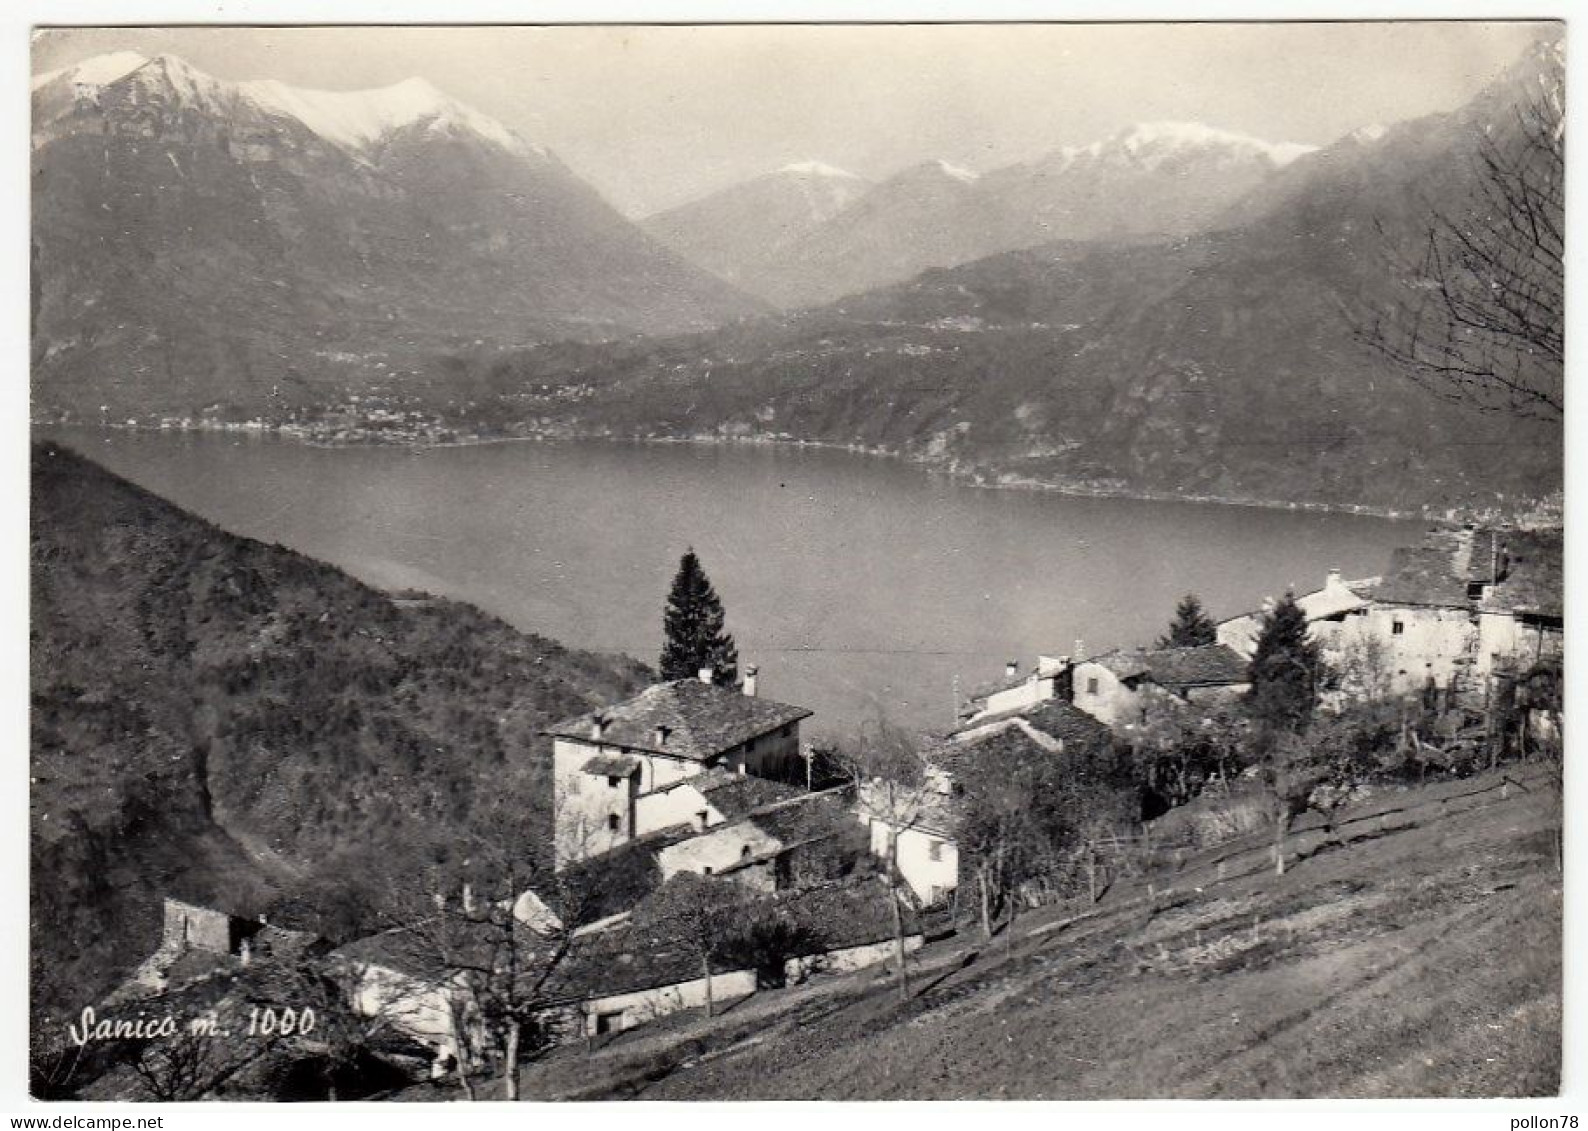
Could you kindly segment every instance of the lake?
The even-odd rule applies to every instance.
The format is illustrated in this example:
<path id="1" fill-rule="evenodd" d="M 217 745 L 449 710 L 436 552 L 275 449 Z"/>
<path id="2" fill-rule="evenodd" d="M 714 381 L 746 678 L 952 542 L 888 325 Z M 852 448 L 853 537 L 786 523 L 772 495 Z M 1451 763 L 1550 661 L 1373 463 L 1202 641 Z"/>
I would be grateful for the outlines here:
<path id="1" fill-rule="evenodd" d="M 393 447 L 322 448 L 258 436 L 51 429 L 44 433 L 231 531 L 294 548 L 383 588 L 416 587 L 475 604 L 517 626 L 583 648 L 623 651 L 654 664 L 660 647 L 663 605 L 680 554 L 693 545 L 724 602 L 743 663 L 759 665 L 761 694 L 814 709 L 810 733 L 840 737 L 880 711 L 895 722 L 928 729 L 950 725 L 957 698 L 1001 675 L 1006 659 L 1029 667 L 1036 655 L 1149 644 L 1164 630 L 1182 593 L 1196 592 L 1216 618 L 1255 609 L 1266 595 L 1316 588 L 1332 566 L 1355 578 L 1383 572 L 1392 548 L 1418 538 L 1422 524 L 1359 516 L 1201 504 L 1070 497 L 1046 492 L 978 489 L 890 460 L 815 448 L 570 442 L 522 442 L 415 450 Z"/>

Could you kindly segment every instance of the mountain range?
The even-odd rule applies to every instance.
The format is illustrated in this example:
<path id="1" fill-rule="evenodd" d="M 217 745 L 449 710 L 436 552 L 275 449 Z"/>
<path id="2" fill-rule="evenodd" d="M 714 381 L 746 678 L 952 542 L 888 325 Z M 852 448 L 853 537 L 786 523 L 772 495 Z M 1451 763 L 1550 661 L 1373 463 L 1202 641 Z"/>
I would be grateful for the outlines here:
<path id="1" fill-rule="evenodd" d="M 1167 239 L 1061 241 L 987 257 L 813 308 L 696 337 L 595 348 L 584 356 L 531 351 L 497 357 L 486 370 L 511 406 L 503 415 L 582 435 L 787 438 L 891 452 L 988 482 L 1050 484 L 1074 489 L 1414 510 L 1482 510 L 1549 495 L 1562 485 L 1559 426 L 1481 415 L 1433 396 L 1357 338 L 1363 313 L 1398 300 L 1397 255 L 1418 246 L 1437 212 L 1473 224 L 1494 224 L 1477 182 L 1480 140 L 1514 129 L 1516 101 L 1561 75 L 1557 49 L 1544 43 L 1469 104 L 1452 112 L 1356 132 L 1317 152 L 1291 153 L 1234 202 L 1203 195 L 1176 220 L 1198 230 Z M 848 222 L 876 203 L 881 186 L 822 227 Z"/>
<path id="2" fill-rule="evenodd" d="M 112 56 L 35 79 L 34 414 L 55 419 L 257 418 L 334 435 L 368 406 L 404 406 L 445 434 L 789 439 L 891 452 L 985 482 L 1043 484 L 1078 490 L 1419 510 L 1507 508 L 1560 490 L 1560 429 L 1474 414 L 1433 397 L 1357 339 L 1362 313 L 1397 299 L 1397 257 L 1418 246 L 1436 213 L 1487 224 L 1475 179 L 1480 139 L 1513 129 L 1518 98 L 1561 75 L 1559 46 L 1542 41 L 1508 73 L 1456 111 L 1356 131 L 1323 148 L 1264 141 L 1193 123 L 1151 123 L 981 176 L 938 160 L 918 163 L 874 184 L 817 161 L 801 162 L 633 225 L 547 153 L 421 82 L 341 95 L 300 91 L 271 82 L 221 83 L 175 60 Z"/>
<path id="3" fill-rule="evenodd" d="M 435 352 L 487 339 L 496 344 L 699 329 L 759 311 L 760 304 L 668 250 L 624 218 L 550 153 L 418 79 L 373 91 L 316 92 L 269 81 L 223 82 L 176 58 L 117 53 L 33 79 L 33 274 L 34 396 L 39 406 L 113 413 L 309 403 L 412 378 Z"/>
<path id="4" fill-rule="evenodd" d="M 905 280 L 928 269 L 949 267 L 998 253 L 1060 240 L 1127 240 L 1181 236 L 1214 225 L 1239 198 L 1315 147 L 1293 143 L 1277 144 L 1187 121 L 1138 124 L 1087 146 L 1058 149 L 1041 158 L 980 175 L 943 161 L 921 162 L 873 186 L 854 175 L 814 162 L 792 167 L 650 217 L 641 224 L 664 243 L 730 281 L 785 309 L 807 307 Z M 825 189 L 822 208 L 799 207 L 815 182 Z"/>

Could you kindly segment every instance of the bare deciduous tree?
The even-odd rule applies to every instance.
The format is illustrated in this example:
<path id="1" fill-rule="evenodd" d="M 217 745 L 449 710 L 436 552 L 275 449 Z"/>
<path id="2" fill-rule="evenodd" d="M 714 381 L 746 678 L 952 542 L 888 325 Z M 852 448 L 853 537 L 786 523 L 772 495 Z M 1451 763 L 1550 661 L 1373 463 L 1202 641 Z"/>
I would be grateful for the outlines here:
<path id="1" fill-rule="evenodd" d="M 681 873 L 667 882 L 647 912 L 647 917 L 689 949 L 700 963 L 705 995 L 704 1013 L 709 1019 L 715 1012 L 712 971 L 713 962 L 724 956 L 744 912 L 741 890 L 730 882 L 710 879 L 690 873 Z"/>
<path id="2" fill-rule="evenodd" d="M 1398 298 L 1353 319 L 1359 338 L 1440 397 L 1487 411 L 1560 421 L 1564 402 L 1564 81 L 1551 75 L 1516 105 L 1510 118 L 1485 127 L 1478 137 L 1473 197 L 1456 213 L 1430 206 L 1428 227 L 1412 247 L 1399 244 L 1380 226 L 1401 286 Z"/>
<path id="3" fill-rule="evenodd" d="M 501 813 L 482 816 L 470 844 L 471 856 L 454 866 L 431 868 L 425 878 L 392 895 L 384 915 L 413 957 L 417 970 L 393 990 L 383 1008 L 395 1015 L 445 1011 L 458 1048 L 455 1069 L 459 1085 L 471 1100 L 477 1095 L 472 1076 L 478 1069 L 495 1067 L 501 1079 L 504 1099 L 517 1100 L 521 1064 L 548 1051 L 555 1039 L 550 1022 L 558 1006 L 552 980 L 568 959 L 589 901 L 589 879 L 581 872 L 554 872 L 540 854 L 525 853 L 533 831 L 519 818 Z M 526 903 L 543 913 L 526 914 Z"/>
<path id="4" fill-rule="evenodd" d="M 882 878 L 886 886 L 894 931 L 897 988 L 901 1001 L 909 998 L 904 911 L 916 903 L 914 893 L 899 867 L 899 838 L 918 827 L 944 795 L 945 781 L 912 736 L 879 717 L 862 727 L 858 745 L 839 756 L 854 784 L 862 811 L 884 828 L 885 852 Z"/>

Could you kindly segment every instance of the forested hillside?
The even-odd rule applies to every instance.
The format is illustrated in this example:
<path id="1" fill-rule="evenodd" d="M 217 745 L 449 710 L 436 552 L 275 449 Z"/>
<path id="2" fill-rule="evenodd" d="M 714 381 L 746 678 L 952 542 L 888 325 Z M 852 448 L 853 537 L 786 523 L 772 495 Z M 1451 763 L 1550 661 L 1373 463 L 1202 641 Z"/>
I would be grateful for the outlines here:
<path id="1" fill-rule="evenodd" d="M 57 1015 L 82 1009 L 145 957 L 158 939 L 159 897 L 170 894 L 300 918 L 333 933 L 358 926 L 359 908 L 395 881 L 393 860 L 443 854 L 492 806 L 549 822 L 542 726 L 634 690 L 648 673 L 628 658 L 572 651 L 459 604 L 437 601 L 402 607 L 336 569 L 279 547 L 233 536 L 55 445 L 35 445 L 32 455 L 31 794 L 33 1005 Z"/>

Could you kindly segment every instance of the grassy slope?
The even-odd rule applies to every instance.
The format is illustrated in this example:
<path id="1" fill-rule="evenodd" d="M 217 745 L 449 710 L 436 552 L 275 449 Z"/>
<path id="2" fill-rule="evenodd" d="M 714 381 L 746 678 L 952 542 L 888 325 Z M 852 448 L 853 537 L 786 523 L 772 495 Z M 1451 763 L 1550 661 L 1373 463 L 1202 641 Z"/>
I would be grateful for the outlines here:
<path id="1" fill-rule="evenodd" d="M 360 899 L 375 896 L 407 855 L 426 845 L 456 844 L 484 808 L 506 806 L 532 823 L 549 821 L 545 724 L 627 693 L 644 681 L 642 667 L 625 658 L 574 652 L 450 601 L 404 609 L 331 566 L 220 530 L 63 449 L 46 444 L 34 448 L 32 474 L 31 682 L 32 932 L 35 1008 L 75 1013 L 126 973 L 156 945 L 160 896 L 169 894 L 255 909 L 307 894 L 329 915 L 321 930 L 356 929 Z"/>
<path id="2" fill-rule="evenodd" d="M 1555 1091 L 1560 1071 L 1561 890 L 1551 847 L 1559 803 L 1534 777 L 1531 794 L 1512 787 L 1503 801 L 1497 777 L 1380 796 L 1354 812 L 1344 847 L 1320 848 L 1322 833 L 1304 832 L 1291 843 L 1304 857 L 1281 879 L 1273 876 L 1264 835 L 1212 850 L 1156 877 L 1159 910 L 1150 916 L 1141 886 L 1117 887 L 1093 913 L 1058 907 L 1030 916 L 993 944 L 955 940 L 926 948 L 912 1002 L 901 1006 L 877 970 L 754 997 L 712 1023 L 689 1016 L 627 1034 L 592 1056 L 570 1049 L 526 1074 L 526 1094 L 537 1097 L 679 1099 L 1216 1098 L 1536 1095 Z"/>

